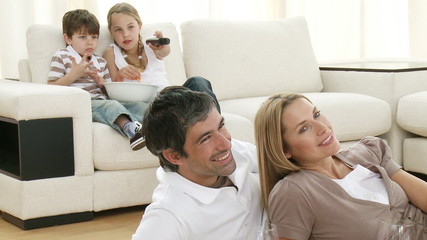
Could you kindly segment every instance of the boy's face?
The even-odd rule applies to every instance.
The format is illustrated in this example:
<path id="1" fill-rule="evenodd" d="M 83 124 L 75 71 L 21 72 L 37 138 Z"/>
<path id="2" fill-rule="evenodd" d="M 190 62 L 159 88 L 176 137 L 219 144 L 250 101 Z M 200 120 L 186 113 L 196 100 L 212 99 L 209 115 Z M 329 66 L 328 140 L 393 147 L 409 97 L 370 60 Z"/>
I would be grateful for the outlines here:
<path id="1" fill-rule="evenodd" d="M 64 39 L 67 44 L 71 45 L 82 57 L 86 52 L 88 56 L 92 56 L 94 52 L 96 49 L 99 36 L 96 34 L 90 34 L 86 32 L 81 31 L 75 33 L 70 37 L 66 34 L 64 34 Z"/>

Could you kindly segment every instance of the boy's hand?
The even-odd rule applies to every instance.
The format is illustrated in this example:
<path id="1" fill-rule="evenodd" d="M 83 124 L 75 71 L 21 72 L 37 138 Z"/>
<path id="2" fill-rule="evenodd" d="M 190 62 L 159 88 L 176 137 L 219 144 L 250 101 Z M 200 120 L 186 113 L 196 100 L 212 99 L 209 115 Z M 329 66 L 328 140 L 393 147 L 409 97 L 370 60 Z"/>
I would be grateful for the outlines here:
<path id="1" fill-rule="evenodd" d="M 89 77 L 95 81 L 99 86 L 103 86 L 105 82 L 105 79 L 99 76 L 98 74 L 98 70 L 94 67 L 90 69 L 94 69 L 93 70 L 87 69 L 87 75 L 89 75 Z"/>
<path id="2" fill-rule="evenodd" d="M 74 80 L 74 81 L 83 76 L 87 74 L 87 67 L 91 64 L 87 62 L 85 62 L 82 58 L 82 62 L 81 60 L 80 63 L 77 64 L 74 57 L 72 57 L 71 60 L 72 60 L 71 69 L 69 73 L 67 74 L 70 74 Z"/>
<path id="3" fill-rule="evenodd" d="M 87 68 L 92 64 L 91 60 L 90 62 L 86 62 L 85 59 L 89 59 L 87 58 L 91 55 L 89 53 L 85 53 L 83 56 L 81 61 L 77 64 L 74 57 L 71 57 L 72 62 L 71 69 L 69 74 L 71 74 L 74 80 L 74 81 L 81 77 L 88 75 L 92 72 L 92 71 Z"/>

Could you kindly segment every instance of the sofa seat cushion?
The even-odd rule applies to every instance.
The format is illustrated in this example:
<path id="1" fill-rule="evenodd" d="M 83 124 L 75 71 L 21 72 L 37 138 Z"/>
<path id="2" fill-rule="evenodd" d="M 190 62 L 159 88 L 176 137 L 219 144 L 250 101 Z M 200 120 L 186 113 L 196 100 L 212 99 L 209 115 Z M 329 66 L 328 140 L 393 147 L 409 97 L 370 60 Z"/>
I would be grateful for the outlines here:
<path id="1" fill-rule="evenodd" d="M 399 99 L 396 116 L 396 120 L 401 128 L 418 135 L 422 136 L 427 137 L 427 91 L 423 91 L 404 96 Z"/>
<path id="2" fill-rule="evenodd" d="M 123 136 L 110 126 L 95 122 L 93 124 L 93 138 L 94 142 L 93 145 L 94 149 L 93 151 L 94 167 L 98 170 L 126 170 L 147 168 L 159 166 L 159 161 L 157 157 L 151 154 L 147 148 L 136 151 L 132 151 L 130 147 L 129 140 L 127 137 Z"/>
<path id="3" fill-rule="evenodd" d="M 306 21 L 303 17 L 295 17 L 276 21 L 242 21 L 194 20 L 183 23 L 181 28 L 183 55 L 187 76 L 203 76 L 212 82 L 217 98 L 221 100 L 248 97 L 267 96 L 279 91 L 310 92 L 321 92 L 322 86 L 319 68 L 313 51 Z"/>
<path id="4" fill-rule="evenodd" d="M 404 139 L 403 144 L 403 166 L 406 171 L 418 172 L 427 175 L 427 162 L 424 157 L 427 156 L 427 138 L 421 137 L 415 137 L 413 138 L 408 138 Z"/>
<path id="5" fill-rule="evenodd" d="M 350 93 L 323 93 L 304 93 L 318 108 L 318 109 L 330 119 L 336 135 L 340 141 L 344 141 L 357 140 L 369 135 L 376 136 L 387 132 L 391 126 L 391 109 L 388 103 L 380 99 L 365 95 Z M 237 99 L 220 101 L 221 111 L 229 112 L 243 116 L 253 122 L 257 111 L 261 105 L 268 97 L 241 98 Z"/>

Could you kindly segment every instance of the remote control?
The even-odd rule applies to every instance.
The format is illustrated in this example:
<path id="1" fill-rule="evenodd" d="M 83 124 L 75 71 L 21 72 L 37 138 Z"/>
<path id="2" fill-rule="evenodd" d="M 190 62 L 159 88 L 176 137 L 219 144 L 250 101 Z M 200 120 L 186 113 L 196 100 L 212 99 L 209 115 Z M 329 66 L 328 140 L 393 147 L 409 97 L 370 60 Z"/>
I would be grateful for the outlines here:
<path id="1" fill-rule="evenodd" d="M 170 43 L 170 39 L 168 38 L 149 38 L 151 39 L 147 39 L 146 42 L 147 44 L 150 43 L 154 45 L 168 45 Z"/>

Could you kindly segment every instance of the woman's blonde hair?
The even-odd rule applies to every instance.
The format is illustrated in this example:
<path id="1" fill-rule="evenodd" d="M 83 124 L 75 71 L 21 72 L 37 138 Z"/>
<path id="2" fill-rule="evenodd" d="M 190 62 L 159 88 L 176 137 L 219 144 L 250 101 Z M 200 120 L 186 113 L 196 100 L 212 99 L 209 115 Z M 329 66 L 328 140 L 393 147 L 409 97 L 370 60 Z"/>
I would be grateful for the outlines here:
<path id="1" fill-rule="evenodd" d="M 311 102 L 308 98 L 300 94 L 292 93 L 281 93 L 269 97 L 262 105 L 256 114 L 255 123 L 255 134 L 258 160 L 260 175 L 260 180 L 263 204 L 266 209 L 268 209 L 268 197 L 275 184 L 289 173 L 299 171 L 300 169 L 293 160 L 285 158 L 284 147 L 286 144 L 283 140 L 283 135 L 285 130 L 282 125 L 282 114 L 286 107 L 297 99 L 304 98 Z"/>

